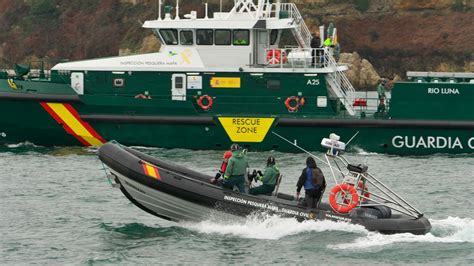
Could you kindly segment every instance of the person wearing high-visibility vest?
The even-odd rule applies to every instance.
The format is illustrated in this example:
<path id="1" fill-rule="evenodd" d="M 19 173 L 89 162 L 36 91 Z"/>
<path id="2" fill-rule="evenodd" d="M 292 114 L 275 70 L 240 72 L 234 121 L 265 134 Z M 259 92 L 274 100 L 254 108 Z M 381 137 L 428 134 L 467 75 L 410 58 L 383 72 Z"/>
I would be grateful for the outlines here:
<path id="1" fill-rule="evenodd" d="M 333 45 L 332 38 L 333 37 L 327 37 L 323 43 L 324 46 L 329 47 Z"/>

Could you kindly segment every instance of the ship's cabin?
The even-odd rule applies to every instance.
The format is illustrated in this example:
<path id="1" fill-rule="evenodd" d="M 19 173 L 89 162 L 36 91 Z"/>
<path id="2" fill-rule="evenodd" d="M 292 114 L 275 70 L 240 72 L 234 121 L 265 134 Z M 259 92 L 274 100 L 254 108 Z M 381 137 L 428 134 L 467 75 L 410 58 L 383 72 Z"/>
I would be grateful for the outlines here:
<path id="1" fill-rule="evenodd" d="M 321 28 L 319 33 L 320 42 L 311 48 L 311 41 L 314 35 L 309 30 L 295 4 L 258 0 L 255 5 L 252 0 L 235 0 L 233 8 L 227 12 L 213 12 L 212 17 L 209 17 L 207 4 L 205 4 L 205 15 L 198 19 L 196 10 L 180 17 L 178 0 L 175 8 L 170 6 L 159 7 L 159 16 L 156 20 L 146 21 L 142 27 L 151 29 L 162 44 L 162 51 L 169 51 L 175 49 L 184 49 L 195 50 L 199 55 L 205 67 L 224 67 L 304 68 L 322 68 L 327 67 L 331 58 L 327 58 L 327 53 L 331 48 L 323 48 L 324 32 L 324 27 Z M 336 29 L 331 29 L 332 37 L 335 41 Z M 163 9 L 164 17 L 160 16 Z"/>

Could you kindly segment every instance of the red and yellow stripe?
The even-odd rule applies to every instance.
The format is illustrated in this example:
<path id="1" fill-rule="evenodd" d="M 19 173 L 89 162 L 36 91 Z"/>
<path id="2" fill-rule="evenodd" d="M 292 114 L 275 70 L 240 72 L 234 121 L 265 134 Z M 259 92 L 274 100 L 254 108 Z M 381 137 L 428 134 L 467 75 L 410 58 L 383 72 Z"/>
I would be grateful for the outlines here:
<path id="1" fill-rule="evenodd" d="M 70 104 L 60 103 L 52 103 L 40 102 L 41 106 L 61 125 L 62 125 L 66 132 L 72 135 L 81 142 L 84 146 L 100 146 L 106 142 L 88 123 L 84 121 L 80 118 L 78 113 Z"/>
<path id="2" fill-rule="evenodd" d="M 145 174 L 154 178 L 158 180 L 161 180 L 161 177 L 159 173 L 158 168 L 146 162 L 142 161 L 141 164 L 142 162 L 143 169 Z"/>

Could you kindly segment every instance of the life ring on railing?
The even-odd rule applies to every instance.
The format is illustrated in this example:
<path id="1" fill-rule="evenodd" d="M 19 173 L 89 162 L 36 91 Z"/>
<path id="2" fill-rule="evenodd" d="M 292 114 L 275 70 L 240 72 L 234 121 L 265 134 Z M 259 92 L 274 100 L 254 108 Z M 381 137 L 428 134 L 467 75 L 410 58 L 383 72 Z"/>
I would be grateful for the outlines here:
<path id="1" fill-rule="evenodd" d="M 370 193 L 366 184 L 363 183 L 365 182 L 359 181 L 358 186 L 358 187 L 356 190 L 356 191 L 359 190 L 362 192 L 364 197 L 359 200 L 362 202 L 368 201 L 370 197 Z M 343 201 L 346 205 L 347 204 L 351 201 L 347 198 L 344 198 Z M 345 196 L 345 192 L 341 192 L 341 193 L 343 197 Z M 354 185 L 350 184 L 348 185 L 352 186 Z"/>
<path id="2" fill-rule="evenodd" d="M 272 65 L 279 64 L 282 59 L 282 63 L 286 63 L 287 61 L 287 57 L 286 57 L 284 52 L 282 53 L 280 49 L 272 49 L 268 51 L 266 59 L 267 59 L 268 64 Z"/>
<path id="3" fill-rule="evenodd" d="M 306 99 L 302 98 L 301 99 L 295 96 L 289 96 L 285 101 L 285 106 L 290 112 L 294 112 L 298 110 L 300 106 L 305 104 L 305 100 Z"/>
<path id="4" fill-rule="evenodd" d="M 208 95 L 201 95 L 197 101 L 198 106 L 204 111 L 207 111 L 212 107 L 213 103 L 213 98 Z M 203 100 L 207 100 L 207 104 L 205 104 L 204 105 Z"/>
<path id="5" fill-rule="evenodd" d="M 359 197 L 356 190 L 352 185 L 345 183 L 343 184 L 336 184 L 332 189 L 329 196 L 329 201 L 331 208 L 335 211 L 339 213 L 347 213 L 349 212 L 358 205 L 359 201 Z M 337 203 L 336 196 L 337 192 L 338 193 L 342 191 L 344 191 L 344 193 L 349 193 L 352 197 L 350 203 L 345 205 L 340 205 Z"/>

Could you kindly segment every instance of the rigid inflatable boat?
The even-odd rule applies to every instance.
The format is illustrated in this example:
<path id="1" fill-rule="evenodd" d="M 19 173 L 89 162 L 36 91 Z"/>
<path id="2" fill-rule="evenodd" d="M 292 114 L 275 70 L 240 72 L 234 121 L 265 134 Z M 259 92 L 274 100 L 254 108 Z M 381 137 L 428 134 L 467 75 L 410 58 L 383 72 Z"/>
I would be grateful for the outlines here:
<path id="1" fill-rule="evenodd" d="M 213 177 L 148 155 L 116 143 L 108 143 L 99 148 L 99 158 L 108 167 L 107 176 L 114 187 L 118 187 L 129 200 L 144 211 L 164 219 L 175 221 L 201 221 L 210 218 L 215 212 L 238 216 L 245 216 L 257 212 L 266 212 L 288 217 L 294 217 L 299 220 L 327 220 L 347 222 L 361 225 L 371 231 L 377 231 L 387 234 L 402 233 L 425 234 L 430 231 L 431 225 L 428 219 L 419 211 L 368 172 L 366 166 L 350 164 L 341 153 L 345 145 L 333 137 L 323 139 L 322 145 L 329 148 L 325 156 L 326 162 L 331 168 L 331 176 L 326 176 L 327 183 L 334 183 L 329 179 L 334 178 L 335 184 L 328 194 L 328 189 L 323 197 L 329 194 L 329 203 L 321 202 L 317 208 L 307 208 L 293 196 L 278 192 L 280 177 L 274 192 L 270 195 L 261 195 L 255 196 L 222 188 L 209 182 Z M 337 168 L 332 164 L 338 164 Z"/>

